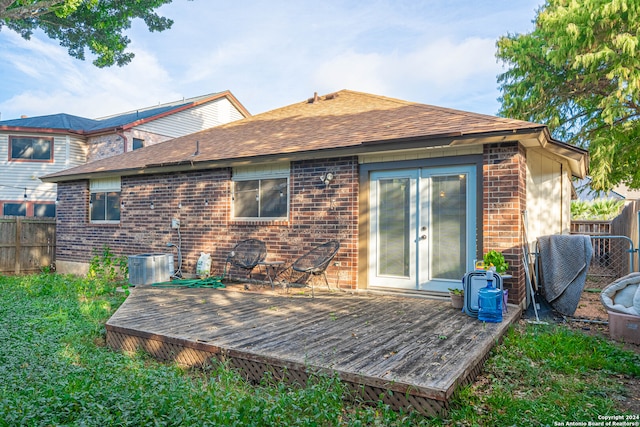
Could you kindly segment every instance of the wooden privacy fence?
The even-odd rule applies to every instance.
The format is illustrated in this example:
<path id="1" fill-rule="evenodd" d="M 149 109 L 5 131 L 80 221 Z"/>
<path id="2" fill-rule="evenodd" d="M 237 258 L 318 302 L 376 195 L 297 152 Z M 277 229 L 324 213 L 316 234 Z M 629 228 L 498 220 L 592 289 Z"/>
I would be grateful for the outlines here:
<path id="1" fill-rule="evenodd" d="M 35 272 L 40 271 L 42 267 L 52 266 L 55 262 L 56 220 L 51 218 L 0 217 L 0 273 L 11 273 L 15 274 Z"/>

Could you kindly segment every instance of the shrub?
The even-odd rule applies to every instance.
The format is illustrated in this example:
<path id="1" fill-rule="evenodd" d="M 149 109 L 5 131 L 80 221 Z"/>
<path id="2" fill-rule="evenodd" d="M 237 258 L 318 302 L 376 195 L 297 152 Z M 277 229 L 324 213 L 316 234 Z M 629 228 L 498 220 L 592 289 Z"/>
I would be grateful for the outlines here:
<path id="1" fill-rule="evenodd" d="M 609 199 L 597 199 L 599 200 L 587 201 L 581 201 L 577 200 L 571 202 L 571 218 L 577 220 L 610 220 L 616 217 L 624 206 L 624 201 Z"/>

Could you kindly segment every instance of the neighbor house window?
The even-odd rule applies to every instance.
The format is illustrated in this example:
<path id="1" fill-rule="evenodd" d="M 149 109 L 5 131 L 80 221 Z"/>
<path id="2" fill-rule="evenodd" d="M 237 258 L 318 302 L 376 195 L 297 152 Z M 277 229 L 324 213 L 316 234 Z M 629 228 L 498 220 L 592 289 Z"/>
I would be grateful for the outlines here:
<path id="1" fill-rule="evenodd" d="M 37 137 L 27 137 L 9 136 L 9 161 L 53 161 L 53 138 Z"/>
<path id="2" fill-rule="evenodd" d="M 27 203 L 3 203 L 3 215 L 8 216 L 26 216 L 27 210 Z"/>
<path id="3" fill-rule="evenodd" d="M 239 219 L 288 219 L 289 191 L 289 163 L 247 168 L 235 168 L 233 178 L 233 217 Z"/>
<path id="4" fill-rule="evenodd" d="M 93 223 L 120 223 L 120 193 L 121 189 L 120 182 L 120 177 L 112 178 L 92 180 L 90 184 L 90 203 L 89 207 L 90 215 L 90 221 Z"/>
<path id="5" fill-rule="evenodd" d="M 133 150 L 136 150 L 141 148 L 144 147 L 144 140 L 142 139 L 137 138 L 133 138 L 133 141 L 132 146 Z"/>
<path id="6" fill-rule="evenodd" d="M 56 215 L 56 208 L 55 204 L 51 203 L 34 203 L 34 216 L 39 217 L 54 218 Z"/>

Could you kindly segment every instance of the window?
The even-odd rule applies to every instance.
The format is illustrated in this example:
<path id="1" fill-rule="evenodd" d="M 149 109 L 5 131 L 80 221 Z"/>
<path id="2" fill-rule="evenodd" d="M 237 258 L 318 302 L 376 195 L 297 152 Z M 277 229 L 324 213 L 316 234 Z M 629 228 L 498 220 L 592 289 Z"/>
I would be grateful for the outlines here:
<path id="1" fill-rule="evenodd" d="M 240 219 L 288 219 L 289 185 L 289 163 L 285 165 L 279 164 L 266 166 L 234 169 L 233 208 L 233 217 Z"/>
<path id="2" fill-rule="evenodd" d="M 9 161 L 53 161 L 53 138 L 35 137 L 23 137 L 9 136 Z"/>
<path id="3" fill-rule="evenodd" d="M 120 177 L 112 178 L 92 180 L 90 184 L 90 203 L 89 207 L 90 213 L 90 221 L 93 223 L 120 223 Z"/>
<path id="4" fill-rule="evenodd" d="M 234 216 L 237 218 L 287 218 L 288 192 L 288 178 L 280 178 L 278 179 L 268 179 L 241 181 L 235 182 L 234 189 Z"/>
<path id="5" fill-rule="evenodd" d="M 56 208 L 55 204 L 51 203 L 34 203 L 34 217 L 41 217 L 54 218 L 56 215 Z"/>
<path id="6" fill-rule="evenodd" d="M 142 139 L 137 138 L 133 138 L 132 149 L 135 150 L 139 149 L 143 147 L 144 147 L 144 140 Z"/>
<path id="7" fill-rule="evenodd" d="M 3 208 L 3 215 L 8 216 L 26 216 L 27 208 L 26 203 L 4 203 Z"/>

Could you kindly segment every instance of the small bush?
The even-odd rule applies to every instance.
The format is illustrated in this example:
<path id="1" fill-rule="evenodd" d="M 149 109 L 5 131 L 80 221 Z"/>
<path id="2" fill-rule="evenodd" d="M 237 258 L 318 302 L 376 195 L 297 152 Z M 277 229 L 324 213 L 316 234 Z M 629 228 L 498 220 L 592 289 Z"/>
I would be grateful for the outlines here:
<path id="1" fill-rule="evenodd" d="M 122 282 L 128 280 L 128 259 L 125 255 L 119 256 L 114 255 L 110 248 L 105 245 L 99 250 L 94 248 L 92 257 L 90 261 L 88 276 L 91 279 L 97 279 L 109 282 Z"/>
<path id="2" fill-rule="evenodd" d="M 583 201 L 575 200 L 571 202 L 571 218 L 577 220 L 611 220 L 620 214 L 621 210 L 624 206 L 625 202 L 611 199 L 597 199 L 599 200 L 587 201 Z"/>

